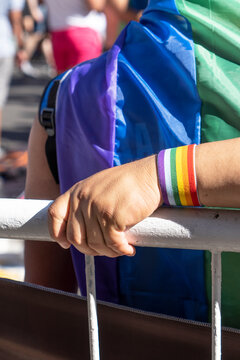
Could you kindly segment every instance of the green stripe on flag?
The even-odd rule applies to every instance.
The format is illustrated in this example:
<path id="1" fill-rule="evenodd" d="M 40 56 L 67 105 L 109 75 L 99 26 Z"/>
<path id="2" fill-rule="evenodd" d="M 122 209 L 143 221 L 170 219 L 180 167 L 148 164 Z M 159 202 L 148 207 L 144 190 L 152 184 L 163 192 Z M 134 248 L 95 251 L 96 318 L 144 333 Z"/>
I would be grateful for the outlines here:
<path id="1" fill-rule="evenodd" d="M 197 81 L 198 92 L 202 101 L 202 108 L 201 115 L 202 119 L 201 130 L 202 137 L 201 142 L 206 142 L 238 137 L 240 136 L 240 46 L 240 28 L 239 24 L 240 4 L 240 0 L 175 0 L 178 10 L 184 17 L 188 19 L 192 27 L 196 61 Z"/>
<path id="2" fill-rule="evenodd" d="M 226 139 L 240 137 L 240 28 L 239 23 L 240 15 L 240 0 L 175 0 L 179 11 L 181 15 L 188 19 L 192 27 L 196 62 L 197 82 L 198 91 L 202 102 L 201 117 L 201 142 L 206 142 Z M 223 264 L 222 301 L 222 317 L 223 325 L 233 327 L 240 328 L 240 254 L 228 253 L 222 255 Z M 211 257 L 209 253 L 205 251 L 205 260 L 206 288 L 209 306 L 211 310 Z"/>

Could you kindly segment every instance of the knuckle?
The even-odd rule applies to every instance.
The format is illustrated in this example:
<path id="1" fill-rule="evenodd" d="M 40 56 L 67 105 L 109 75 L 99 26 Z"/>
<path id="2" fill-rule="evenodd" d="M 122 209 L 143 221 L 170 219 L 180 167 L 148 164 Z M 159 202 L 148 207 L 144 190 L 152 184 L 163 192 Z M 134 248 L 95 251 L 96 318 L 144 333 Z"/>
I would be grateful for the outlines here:
<path id="1" fill-rule="evenodd" d="M 52 219 L 56 218 L 56 210 L 54 204 L 51 204 L 48 209 L 48 218 Z"/>
<path id="2" fill-rule="evenodd" d="M 125 209 L 122 211 L 118 210 L 118 211 L 114 213 L 113 218 L 112 220 L 114 229 L 120 232 L 122 232 L 126 230 L 126 211 Z"/>
<path id="3" fill-rule="evenodd" d="M 105 231 L 109 232 L 109 230 L 112 226 L 114 223 L 114 217 L 112 213 L 111 209 L 109 209 L 105 208 L 100 211 L 100 219 L 102 227 L 106 230 Z"/>
<path id="4" fill-rule="evenodd" d="M 71 232 L 68 232 L 66 237 L 68 242 L 72 243 L 71 244 L 80 246 L 81 245 L 81 241 L 80 237 L 75 234 Z"/>
<path id="5" fill-rule="evenodd" d="M 89 186 L 87 185 L 86 185 L 82 187 L 80 191 L 76 192 L 78 193 L 73 195 L 77 196 L 76 197 L 78 201 L 83 200 L 87 200 L 89 198 L 90 190 Z"/>
<path id="6" fill-rule="evenodd" d="M 90 248 L 94 250 L 101 250 L 102 248 L 102 244 L 99 244 L 99 243 L 95 241 L 90 241 L 92 242 L 88 242 L 88 244 L 89 248 Z"/>
<path id="7" fill-rule="evenodd" d="M 102 219 L 104 226 L 104 227 L 107 231 L 110 237 L 111 237 L 112 232 L 116 230 L 121 232 L 126 230 L 125 223 L 125 212 L 120 211 L 117 209 L 116 208 L 113 212 L 111 209 L 107 209 L 102 215 Z"/>
<path id="8" fill-rule="evenodd" d="M 70 195 L 70 208 L 72 212 L 75 212 L 78 208 L 80 202 L 79 193 L 75 192 L 72 192 Z"/>
<path id="9" fill-rule="evenodd" d="M 104 214 L 104 210 L 103 210 L 105 206 L 104 205 L 104 199 L 101 199 L 101 196 L 95 196 L 93 193 L 90 200 L 92 211 L 96 214 L 98 214 L 98 216 L 101 220 L 103 218 Z"/>

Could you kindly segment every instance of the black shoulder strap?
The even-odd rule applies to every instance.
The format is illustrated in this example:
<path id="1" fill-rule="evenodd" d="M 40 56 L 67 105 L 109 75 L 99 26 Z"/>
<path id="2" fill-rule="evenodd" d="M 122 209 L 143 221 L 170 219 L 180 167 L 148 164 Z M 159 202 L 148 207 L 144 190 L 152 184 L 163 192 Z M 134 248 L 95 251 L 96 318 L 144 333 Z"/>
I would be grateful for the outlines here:
<path id="1" fill-rule="evenodd" d="M 55 117 L 55 112 L 57 92 L 59 87 L 60 82 L 59 80 L 55 80 L 50 90 L 47 100 L 47 106 L 40 111 L 39 118 L 40 123 L 45 129 L 48 135 L 46 143 L 45 148 L 46 155 L 50 169 L 55 180 L 58 185 L 59 183 L 58 168 L 57 164 L 56 145 Z"/>
<path id="2" fill-rule="evenodd" d="M 39 119 L 40 122 L 47 132 L 49 136 L 55 136 L 55 113 L 56 101 L 57 93 L 59 86 L 60 82 L 59 80 L 55 80 L 50 90 L 47 100 L 47 105 L 45 108 L 41 109 Z M 46 91 L 46 89 L 44 93 L 45 95 Z"/>

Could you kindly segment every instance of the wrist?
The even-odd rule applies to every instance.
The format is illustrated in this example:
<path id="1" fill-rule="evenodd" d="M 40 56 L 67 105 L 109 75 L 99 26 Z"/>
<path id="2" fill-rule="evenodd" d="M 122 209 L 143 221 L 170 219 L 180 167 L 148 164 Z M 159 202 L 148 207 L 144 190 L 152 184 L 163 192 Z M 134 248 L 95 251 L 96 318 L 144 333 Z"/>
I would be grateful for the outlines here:
<path id="1" fill-rule="evenodd" d="M 160 182 L 159 183 L 158 171 L 157 160 L 157 156 L 156 154 L 146 158 L 147 164 L 144 164 L 144 167 L 147 172 L 146 177 L 147 175 L 147 182 L 149 185 L 154 195 L 154 199 L 156 204 L 155 210 L 163 204 L 163 200 Z"/>
<path id="2" fill-rule="evenodd" d="M 195 168 L 195 154 L 196 144 L 184 146 L 163 150 L 158 154 L 157 160 L 158 176 L 164 204 L 171 206 L 200 206 L 197 188 L 197 180 Z"/>

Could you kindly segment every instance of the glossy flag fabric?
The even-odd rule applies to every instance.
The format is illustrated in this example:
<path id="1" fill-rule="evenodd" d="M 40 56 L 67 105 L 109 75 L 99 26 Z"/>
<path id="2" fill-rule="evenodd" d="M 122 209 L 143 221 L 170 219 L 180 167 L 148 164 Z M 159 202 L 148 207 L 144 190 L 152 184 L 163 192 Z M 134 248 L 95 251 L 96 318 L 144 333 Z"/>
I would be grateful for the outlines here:
<path id="1" fill-rule="evenodd" d="M 76 182 L 106 168 L 119 165 L 158 152 L 163 149 L 194 143 L 217 140 L 239 136 L 239 121 L 240 116 L 239 93 L 240 74 L 239 67 L 239 42 L 240 36 L 237 11 L 240 7 L 240 0 L 189 0 L 151 0 L 142 17 L 140 23 L 132 22 L 123 30 L 113 47 L 99 58 L 81 64 L 61 76 L 61 84 L 58 95 L 56 111 L 56 132 L 58 163 L 61 191 L 65 191 Z M 111 301 L 129 306 L 191 319 L 205 321 L 208 316 L 208 304 L 210 300 L 209 285 L 209 255 L 201 251 L 138 248 L 134 258 L 123 257 L 116 259 L 108 259 L 104 257 L 96 257 L 97 284 L 97 294 L 99 299 Z M 223 306 L 225 323 L 231 326 L 238 326 L 240 313 L 239 301 L 240 291 L 238 281 L 232 286 L 232 279 L 239 278 L 239 255 L 224 255 Z M 72 252 L 77 276 L 83 295 L 85 292 L 84 267 L 84 257 L 73 247 Z M 46 95 L 42 103 L 42 108 L 46 103 Z"/>

